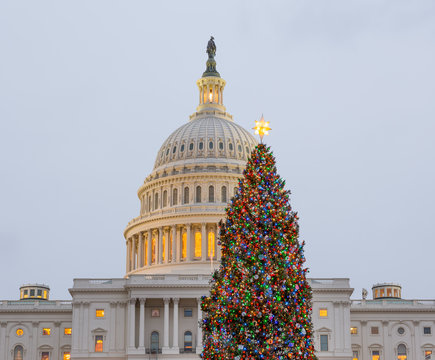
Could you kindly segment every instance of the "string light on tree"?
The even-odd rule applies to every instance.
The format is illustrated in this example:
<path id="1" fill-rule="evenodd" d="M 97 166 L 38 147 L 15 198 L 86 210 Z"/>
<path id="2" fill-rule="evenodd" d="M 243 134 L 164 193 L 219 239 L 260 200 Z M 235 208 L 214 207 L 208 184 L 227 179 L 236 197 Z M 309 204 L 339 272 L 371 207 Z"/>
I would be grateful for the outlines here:
<path id="1" fill-rule="evenodd" d="M 267 146 L 261 143 L 252 152 L 243 175 L 239 182 L 238 192 L 232 199 L 226 211 L 226 220 L 220 223 L 220 243 L 222 251 L 221 266 L 214 272 L 209 297 L 203 297 L 201 307 L 204 313 L 202 322 L 204 347 L 201 357 L 208 360 L 217 359 L 223 360 L 292 359 L 315 360 L 311 316 L 311 304 L 312 292 L 306 277 L 308 269 L 304 267 L 303 243 L 298 240 L 298 218 L 296 213 L 292 211 L 289 200 L 289 192 L 284 189 L 285 182 L 278 175 L 273 154 Z M 269 132 L 269 127 L 262 117 L 255 128 L 261 138 Z"/>

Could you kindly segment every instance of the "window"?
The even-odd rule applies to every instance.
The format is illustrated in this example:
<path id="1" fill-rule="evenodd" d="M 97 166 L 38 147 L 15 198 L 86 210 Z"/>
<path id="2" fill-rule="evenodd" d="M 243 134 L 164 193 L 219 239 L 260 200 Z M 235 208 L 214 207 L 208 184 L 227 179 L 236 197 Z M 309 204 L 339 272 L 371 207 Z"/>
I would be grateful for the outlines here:
<path id="1" fill-rule="evenodd" d="M 430 335 L 431 333 L 431 327 L 424 327 L 423 330 L 423 334 L 426 335 Z"/>
<path id="2" fill-rule="evenodd" d="M 193 151 L 194 147 L 194 146 L 193 142 L 189 144 L 189 150 L 192 151 Z"/>
<path id="3" fill-rule="evenodd" d="M 163 207 L 166 207 L 167 205 L 167 193 L 166 189 L 163 193 Z"/>
<path id="4" fill-rule="evenodd" d="M 16 330 L 16 334 L 19 338 L 20 337 L 22 336 L 24 332 L 23 329 L 19 328 Z"/>
<path id="5" fill-rule="evenodd" d="M 169 154 L 169 150 L 171 149 L 167 148 L 166 153 L 167 156 Z"/>
<path id="6" fill-rule="evenodd" d="M 166 256 L 165 250 L 166 236 L 163 235 L 162 238 L 162 261 L 165 261 L 165 254 Z"/>
<path id="7" fill-rule="evenodd" d="M 184 311 L 184 317 L 191 317 L 193 316 L 193 312 L 192 308 L 185 308 Z"/>
<path id="8" fill-rule="evenodd" d="M 24 290 L 24 298 L 28 298 L 28 290 Z"/>
<path id="9" fill-rule="evenodd" d="M 185 231 L 182 236 L 182 248 L 181 255 L 184 260 L 187 256 L 187 235 Z"/>
<path id="10" fill-rule="evenodd" d="M 180 152 L 184 152 L 185 146 L 183 143 L 180 148 Z"/>
<path id="11" fill-rule="evenodd" d="M 201 243 L 202 239 L 201 232 L 197 231 L 195 233 L 195 246 L 194 255 L 196 258 L 200 258 L 202 254 L 201 253 Z"/>
<path id="12" fill-rule="evenodd" d="M 377 327 L 371 327 L 371 334 L 374 335 L 378 335 L 379 333 L 379 328 Z"/>
<path id="13" fill-rule="evenodd" d="M 103 335 L 96 335 L 95 338 L 95 352 L 103 352 Z"/>
<path id="14" fill-rule="evenodd" d="M 353 359 L 351 360 L 358 360 L 358 351 L 353 351 Z"/>
<path id="15" fill-rule="evenodd" d="M 183 200 L 184 204 L 188 204 L 189 202 L 189 189 L 190 188 L 186 187 L 184 189 L 184 198 Z"/>
<path id="16" fill-rule="evenodd" d="M 42 289 L 38 289 L 37 292 L 37 297 L 42 298 Z"/>
<path id="17" fill-rule="evenodd" d="M 173 151 L 172 151 L 174 155 L 176 152 L 177 147 L 175 145 L 173 148 Z"/>
<path id="18" fill-rule="evenodd" d="M 14 360 L 23 360 L 23 347 L 21 345 L 17 345 L 14 349 Z"/>
<path id="19" fill-rule="evenodd" d="M 219 150 L 223 150 L 224 149 L 224 145 L 223 142 L 219 142 Z"/>
<path id="20" fill-rule="evenodd" d="M 327 309 L 320 309 L 319 312 L 319 316 L 322 317 L 326 317 L 328 316 L 328 312 Z"/>
<path id="21" fill-rule="evenodd" d="M 43 328 L 42 333 L 42 335 L 47 336 L 49 336 L 51 333 L 51 328 Z"/>
<path id="22" fill-rule="evenodd" d="M 406 347 L 404 344 L 399 344 L 397 350 L 397 359 L 400 360 L 406 360 L 407 356 L 407 352 Z"/>
<path id="23" fill-rule="evenodd" d="M 226 203 L 227 201 L 227 190 L 226 186 L 222 186 L 221 191 L 221 202 L 222 202 Z"/>
<path id="24" fill-rule="evenodd" d="M 152 317 L 160 317 L 160 309 L 152 309 L 151 314 Z"/>
<path id="25" fill-rule="evenodd" d="M 184 351 L 187 352 L 192 352 L 192 332 L 188 331 L 187 330 L 184 334 Z"/>
<path id="26" fill-rule="evenodd" d="M 202 141 L 200 142 L 199 143 L 198 148 L 200 149 L 198 150 L 203 150 L 204 145 Z"/>
<path id="27" fill-rule="evenodd" d="M 64 328 L 64 335 L 71 335 L 72 333 L 72 328 Z"/>
<path id="28" fill-rule="evenodd" d="M 358 331 L 357 327 L 351 327 L 350 329 L 350 333 L 354 335 L 358 333 Z"/>
<path id="29" fill-rule="evenodd" d="M 35 296 L 35 289 L 31 289 L 30 292 L 30 296 L 33 297 Z"/>
<path id="30" fill-rule="evenodd" d="M 211 258 L 215 256 L 215 236 L 214 232 L 210 231 L 208 235 L 208 257 Z"/>
<path id="31" fill-rule="evenodd" d="M 43 298 L 46 299 L 47 299 L 47 290 L 44 290 L 43 294 Z"/>
<path id="32" fill-rule="evenodd" d="M 242 152 L 242 147 L 239 143 L 238 147 L 238 151 L 241 152 Z"/>
<path id="33" fill-rule="evenodd" d="M 173 205 L 177 205 L 178 201 L 178 190 L 175 188 L 174 190 L 173 188 L 172 204 Z"/>
<path id="34" fill-rule="evenodd" d="M 104 317 L 104 309 L 97 309 L 96 312 L 96 317 L 100 318 Z"/>
<path id="35" fill-rule="evenodd" d="M 154 197 L 154 210 L 158 209 L 158 193 L 156 193 Z"/>
<path id="36" fill-rule="evenodd" d="M 151 334 L 150 345 L 151 343 L 151 353 L 153 354 L 157 354 L 159 351 L 159 333 L 155 331 L 154 330 Z"/>
<path id="37" fill-rule="evenodd" d="M 328 335 L 320 335 L 320 351 L 328 351 Z"/>
<path id="38" fill-rule="evenodd" d="M 212 141 L 210 141 L 209 144 L 209 149 L 212 150 L 214 145 Z"/>
<path id="39" fill-rule="evenodd" d="M 398 334 L 403 335 L 405 333 L 405 329 L 403 327 L 399 327 L 397 330 Z"/>
<path id="40" fill-rule="evenodd" d="M 196 203 L 200 203 L 201 201 L 201 188 L 202 187 L 198 186 L 196 188 L 196 194 L 195 199 Z"/>
<path id="41" fill-rule="evenodd" d="M 431 359 L 432 351 L 430 350 L 425 350 L 425 360 L 429 360 Z"/>
<path id="42" fill-rule="evenodd" d="M 49 360 L 49 352 L 42 352 L 41 355 L 41 360 Z"/>
<path id="43" fill-rule="evenodd" d="M 233 144 L 231 143 L 229 143 L 229 150 L 232 151 L 233 151 Z"/>
<path id="44" fill-rule="evenodd" d="M 209 186 L 209 201 L 210 203 L 214 202 L 214 186 Z"/>
<path id="45" fill-rule="evenodd" d="M 63 355 L 63 360 L 70 360 L 71 356 L 70 357 L 70 352 L 68 351 L 69 352 L 64 352 Z"/>
<path id="46" fill-rule="evenodd" d="M 380 351 L 378 350 L 373 350 L 372 353 L 372 360 L 379 360 L 380 358 Z"/>

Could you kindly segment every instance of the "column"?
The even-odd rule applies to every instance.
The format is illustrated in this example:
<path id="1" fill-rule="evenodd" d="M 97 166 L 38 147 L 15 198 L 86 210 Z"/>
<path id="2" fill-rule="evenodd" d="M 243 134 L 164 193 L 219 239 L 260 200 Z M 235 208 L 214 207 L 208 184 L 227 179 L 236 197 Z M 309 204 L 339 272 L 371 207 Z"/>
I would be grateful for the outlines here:
<path id="1" fill-rule="evenodd" d="M 340 325 L 340 321 L 339 317 L 340 313 L 340 303 L 338 302 L 333 302 L 334 316 L 334 323 L 335 333 L 333 337 L 334 338 L 335 338 L 334 344 L 334 348 L 337 352 L 342 350 L 341 341 L 342 330 L 343 330 Z"/>
<path id="2" fill-rule="evenodd" d="M 140 301 L 140 313 L 139 332 L 139 348 L 143 350 L 145 345 L 145 304 L 146 300 L 145 298 L 141 298 Z"/>
<path id="3" fill-rule="evenodd" d="M 173 349 L 177 351 L 179 351 L 178 340 L 178 321 L 179 317 L 178 312 L 179 298 L 173 298 L 174 309 L 173 310 Z"/>
<path id="4" fill-rule="evenodd" d="M 39 357 L 37 351 L 38 353 L 37 347 L 38 349 L 37 343 L 38 345 L 38 332 L 39 322 L 32 322 L 32 345 L 31 349 L 29 349 L 31 353 L 31 359 L 36 359 Z"/>
<path id="5" fill-rule="evenodd" d="M 215 234 L 215 247 L 217 260 L 220 261 L 222 256 L 221 247 L 222 246 L 218 245 L 219 237 L 218 224 L 217 224 L 214 230 Z"/>
<path id="6" fill-rule="evenodd" d="M 169 306 L 170 298 L 163 298 L 164 304 L 164 328 L 163 349 L 169 349 Z"/>
<path id="7" fill-rule="evenodd" d="M 186 261 L 192 261 L 192 250 L 191 231 L 191 224 L 186 224 L 186 235 L 187 239 L 186 244 Z"/>
<path id="8" fill-rule="evenodd" d="M 109 351 L 115 351 L 116 349 L 116 322 L 117 302 L 110 302 L 110 317 L 109 338 Z"/>
<path id="9" fill-rule="evenodd" d="M 74 302 L 73 305 L 73 314 L 72 329 L 80 329 L 80 312 L 81 304 L 78 302 Z M 79 338 L 80 332 L 78 331 L 72 331 L 72 351 L 77 351 L 79 348 Z"/>
<path id="10" fill-rule="evenodd" d="M 83 336 L 82 341 L 83 341 L 82 345 L 81 350 L 89 351 L 89 347 L 88 343 L 89 333 L 88 335 L 89 329 L 89 303 L 85 302 L 83 304 L 83 323 L 82 321 L 83 327 L 83 333 L 82 331 Z"/>
<path id="11" fill-rule="evenodd" d="M 144 265 L 144 253 L 143 240 L 144 242 L 143 233 L 141 232 L 139 232 L 139 249 L 138 264 L 138 268 L 142 268 Z"/>
<path id="12" fill-rule="evenodd" d="M 350 317 L 350 305 L 351 305 L 350 301 L 346 301 L 344 305 L 343 318 L 342 328 L 345 329 L 344 335 L 345 333 L 344 346 L 344 351 L 352 351 L 351 344 L 351 336 L 350 331 L 346 331 L 346 328 L 349 327 L 350 322 L 351 324 Z"/>
<path id="13" fill-rule="evenodd" d="M 169 229 L 165 229 L 166 238 L 165 243 L 165 258 L 164 262 L 165 264 L 169 263 L 169 257 L 170 253 L 169 249 L 170 245 L 170 231 Z"/>
<path id="14" fill-rule="evenodd" d="M 172 256 L 171 261 L 173 264 L 176 260 L 176 252 L 177 246 L 176 248 L 177 240 L 177 234 L 176 225 L 173 225 L 171 229 L 172 233 Z"/>
<path id="15" fill-rule="evenodd" d="M 148 233 L 147 254 L 147 263 L 149 267 L 151 265 L 152 255 L 152 230 L 150 229 L 148 229 Z"/>
<path id="16" fill-rule="evenodd" d="M 130 248 L 130 243 L 128 238 L 126 241 L 126 272 L 127 274 L 130 270 L 129 258 Z"/>
<path id="17" fill-rule="evenodd" d="M 131 272 L 134 268 L 134 241 L 133 237 L 130 237 L 129 241 L 130 243 L 130 251 L 129 255 L 130 259 L 130 270 Z"/>
<path id="18" fill-rule="evenodd" d="M 57 321 L 55 322 L 54 323 L 55 327 L 54 336 L 58 337 L 57 338 L 57 346 L 54 347 L 52 354 L 52 358 L 55 359 L 60 358 L 60 328 L 61 322 Z"/>
<path id="19" fill-rule="evenodd" d="M 6 330 L 7 322 L 0 322 L 0 358 L 5 359 L 7 358 L 6 353 L 5 339 L 6 337 Z"/>
<path id="20" fill-rule="evenodd" d="M 197 298 L 198 310 L 198 323 L 197 340 L 196 353 L 199 354 L 202 352 L 202 329 L 199 324 L 203 323 L 202 322 L 202 317 L 201 302 L 201 298 Z"/>
<path id="21" fill-rule="evenodd" d="M 158 258 L 158 264 L 162 264 L 163 260 L 162 252 L 163 250 L 162 244 L 163 238 L 163 227 L 159 227 L 158 230 L 158 255 L 157 260 Z"/>
<path id="22" fill-rule="evenodd" d="M 180 226 L 177 230 L 176 228 L 176 262 L 179 263 L 181 262 L 181 243 L 182 233 L 182 229 Z"/>
<path id="23" fill-rule="evenodd" d="M 207 244 L 208 242 L 206 230 L 206 223 L 202 223 L 201 232 L 201 252 L 202 254 L 201 259 L 202 261 L 206 261 L 207 257 Z"/>
<path id="24" fill-rule="evenodd" d="M 134 347 L 135 349 L 135 307 L 136 299 L 130 299 L 129 308 L 129 347 L 133 349 Z"/>
<path id="25" fill-rule="evenodd" d="M 366 322 L 365 320 L 360 322 L 361 326 L 361 359 L 368 359 L 370 356 L 367 349 L 368 349 L 367 336 L 367 326 L 366 328 L 367 320 Z"/>
<path id="26" fill-rule="evenodd" d="M 137 242 L 136 235 L 133 235 L 132 237 L 133 255 L 133 270 L 137 269 Z"/>

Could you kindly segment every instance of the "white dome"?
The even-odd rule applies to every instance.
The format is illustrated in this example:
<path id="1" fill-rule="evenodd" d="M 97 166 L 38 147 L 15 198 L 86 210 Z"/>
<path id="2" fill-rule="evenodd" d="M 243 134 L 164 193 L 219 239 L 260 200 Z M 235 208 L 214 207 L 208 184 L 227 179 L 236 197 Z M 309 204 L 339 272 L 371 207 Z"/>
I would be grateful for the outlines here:
<path id="1" fill-rule="evenodd" d="M 246 130 L 237 124 L 225 113 L 220 116 L 219 112 L 212 111 L 205 114 L 198 113 L 190 121 L 173 132 L 163 144 L 158 153 L 154 167 L 154 171 L 158 171 L 171 166 L 191 164 L 212 163 L 236 163 L 244 167 L 252 150 L 257 144 L 256 139 Z"/>

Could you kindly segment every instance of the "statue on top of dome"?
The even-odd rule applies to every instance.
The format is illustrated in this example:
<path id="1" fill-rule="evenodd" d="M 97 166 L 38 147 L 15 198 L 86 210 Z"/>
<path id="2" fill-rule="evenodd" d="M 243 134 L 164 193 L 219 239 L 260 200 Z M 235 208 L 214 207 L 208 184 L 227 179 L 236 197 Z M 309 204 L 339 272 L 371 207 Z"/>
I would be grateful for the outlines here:
<path id="1" fill-rule="evenodd" d="M 216 55 L 216 46 L 214 41 L 214 37 L 212 35 L 209 41 L 208 40 L 207 49 L 206 51 L 211 59 L 212 58 Z"/>

